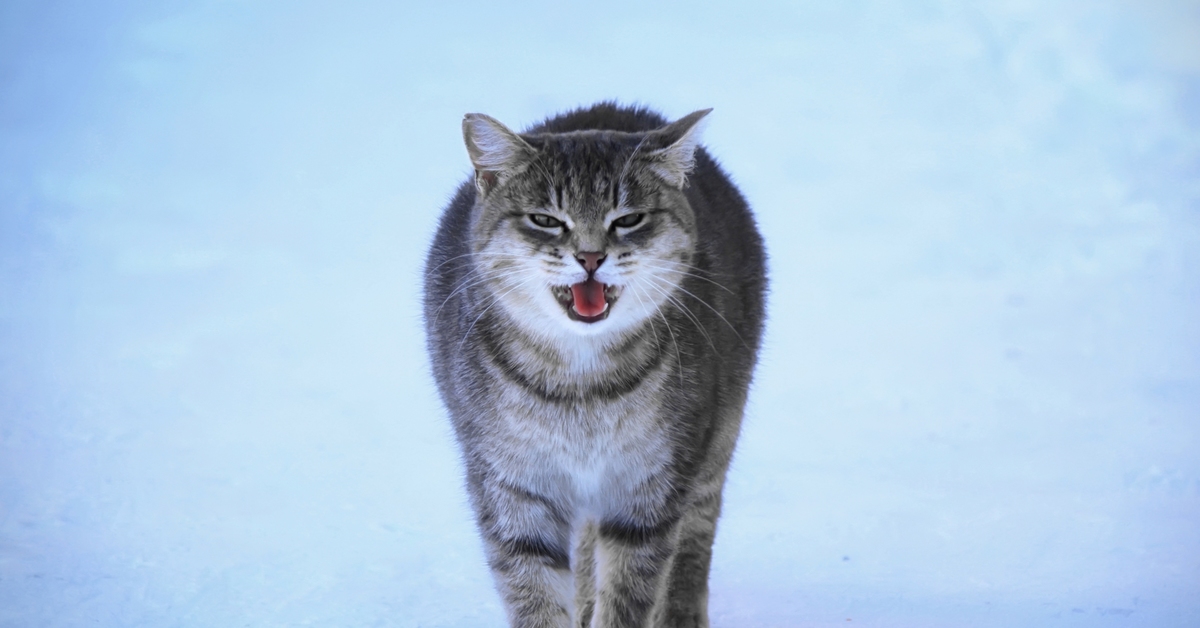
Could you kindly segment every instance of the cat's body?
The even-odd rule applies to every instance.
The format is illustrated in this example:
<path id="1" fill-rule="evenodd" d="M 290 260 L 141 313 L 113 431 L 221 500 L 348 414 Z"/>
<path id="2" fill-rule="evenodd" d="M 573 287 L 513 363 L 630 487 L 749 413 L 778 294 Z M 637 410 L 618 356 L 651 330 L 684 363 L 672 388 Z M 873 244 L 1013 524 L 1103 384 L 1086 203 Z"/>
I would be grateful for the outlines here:
<path id="1" fill-rule="evenodd" d="M 763 323 L 764 253 L 752 217 L 738 192 L 696 143 L 695 123 L 707 112 L 698 112 L 669 126 L 658 114 L 605 104 L 557 117 L 518 136 L 487 116 L 468 115 L 463 131 L 476 173 L 475 182 L 464 184 L 445 212 L 426 266 L 425 316 L 434 373 L 464 453 L 468 488 L 493 573 L 513 626 L 707 626 L 707 575 L 724 477 L 737 435 Z"/>

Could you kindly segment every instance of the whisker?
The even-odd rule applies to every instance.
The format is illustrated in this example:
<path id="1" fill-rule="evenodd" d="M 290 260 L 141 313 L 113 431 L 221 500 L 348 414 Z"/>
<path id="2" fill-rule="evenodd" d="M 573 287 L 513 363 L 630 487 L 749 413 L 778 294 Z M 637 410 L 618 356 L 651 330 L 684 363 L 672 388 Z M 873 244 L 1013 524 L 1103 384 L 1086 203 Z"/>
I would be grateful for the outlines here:
<path id="1" fill-rule="evenodd" d="M 728 273 L 721 273 L 701 268 L 697 266 L 676 260 L 658 257 L 647 256 L 640 259 L 653 261 L 680 266 L 714 277 L 725 277 L 732 278 L 735 276 Z"/>
<path id="2" fill-rule="evenodd" d="M 704 328 L 700 321 L 686 305 L 656 285 L 651 280 L 647 285 L 657 291 L 667 300 L 671 302 L 681 309 L 684 314 L 689 318 L 705 338 L 715 354 L 719 354 L 711 337 Z"/>
<path id="3" fill-rule="evenodd" d="M 427 273 L 434 273 L 450 262 L 464 258 L 477 257 L 481 258 L 508 259 L 516 260 L 525 259 L 525 257 L 515 255 L 487 253 L 468 253 L 454 256 L 445 260 L 433 268 L 425 271 Z"/>
<path id="4" fill-rule="evenodd" d="M 703 299 L 687 290 L 681 286 L 676 286 L 680 291 L 690 296 L 712 311 L 727 325 L 743 345 L 749 348 L 749 346 L 741 336 L 736 329 L 723 315 L 723 314 Z"/>
<path id="5" fill-rule="evenodd" d="M 503 277 L 505 272 L 518 273 L 521 269 L 511 268 L 496 268 L 492 267 L 480 269 L 478 265 L 472 264 L 473 268 L 468 271 L 462 280 L 439 307 L 437 312 L 439 313 L 449 299 L 462 290 L 491 279 Z M 508 261 L 527 261 L 529 257 L 516 255 L 489 253 L 459 255 L 452 259 L 474 256 L 485 262 Z M 451 260 L 447 260 L 434 269 L 439 268 Z M 472 260 L 459 265 L 471 264 Z"/>
<path id="6" fill-rule="evenodd" d="M 734 292 L 722 284 L 696 273 L 690 272 L 669 267 L 660 266 L 650 263 L 648 259 L 641 260 L 647 267 L 670 272 L 674 272 L 692 277 L 712 284 L 718 287 L 732 295 L 737 296 Z M 692 268 L 698 270 L 696 267 L 680 263 L 676 263 L 688 268 Z M 674 263 L 668 260 L 664 260 L 653 258 L 649 258 L 656 261 Z"/>
<path id="7" fill-rule="evenodd" d="M 507 277 L 521 274 L 521 269 L 494 269 L 487 271 L 475 271 L 467 275 L 439 306 L 434 315 L 435 320 L 440 317 L 440 313 L 447 303 L 457 294 L 472 287 L 497 279 L 502 279 Z"/>
<path id="8" fill-rule="evenodd" d="M 643 298 L 641 293 L 636 286 L 631 284 L 628 286 L 632 289 L 637 300 L 642 309 L 646 309 L 647 303 Z M 650 325 L 655 338 L 655 346 L 658 347 L 661 343 L 657 330 L 652 317 L 646 320 Z M 650 305 L 654 305 L 651 301 Z"/>
<path id="9" fill-rule="evenodd" d="M 669 321 L 658 305 L 652 302 L 656 313 L 661 317 L 674 345 L 676 354 L 679 377 L 681 389 L 684 385 L 684 379 L 682 367 L 682 360 L 679 346 L 672 329 Z M 636 289 L 635 284 L 629 284 L 630 287 Z"/>
<path id="10" fill-rule="evenodd" d="M 465 342 L 476 325 L 487 312 L 499 302 L 501 298 L 519 288 L 523 287 L 533 281 L 533 278 L 527 278 L 527 279 L 497 295 L 492 295 L 492 302 L 486 307 L 480 313 L 473 321 L 465 333 L 458 346 L 458 350 L 460 353 Z"/>

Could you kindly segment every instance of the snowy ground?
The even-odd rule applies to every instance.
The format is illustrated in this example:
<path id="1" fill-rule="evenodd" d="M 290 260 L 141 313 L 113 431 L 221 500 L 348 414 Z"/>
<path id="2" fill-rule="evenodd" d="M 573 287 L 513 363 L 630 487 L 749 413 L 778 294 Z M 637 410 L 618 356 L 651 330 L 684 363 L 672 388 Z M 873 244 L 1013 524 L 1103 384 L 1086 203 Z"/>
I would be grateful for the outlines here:
<path id="1" fill-rule="evenodd" d="M 480 110 L 518 127 L 564 109 L 608 98 L 653 105 L 672 117 L 714 106 L 705 138 L 757 210 L 773 261 L 770 330 L 727 496 L 712 578 L 713 627 L 802 626 L 1200 626 L 1200 7 L 1188 2 L 790 2 L 733 9 L 701 4 L 586 4 L 202 2 L 59 3 L 7 0 L 0 4 L 0 626 L 502 626 L 503 620 L 463 498 L 455 448 L 427 373 L 417 307 L 420 265 L 439 210 L 468 169 L 458 130 L 462 113 Z"/>

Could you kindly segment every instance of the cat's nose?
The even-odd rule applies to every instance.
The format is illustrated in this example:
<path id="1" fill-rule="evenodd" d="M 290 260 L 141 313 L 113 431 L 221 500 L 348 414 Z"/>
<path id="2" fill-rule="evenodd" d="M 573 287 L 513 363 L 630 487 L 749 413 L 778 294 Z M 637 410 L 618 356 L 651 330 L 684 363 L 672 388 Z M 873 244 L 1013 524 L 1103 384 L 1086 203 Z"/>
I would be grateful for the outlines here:
<path id="1" fill-rule="evenodd" d="M 605 253 L 601 252 L 580 252 L 575 255 L 577 260 L 583 267 L 590 274 L 596 271 L 606 258 Z"/>

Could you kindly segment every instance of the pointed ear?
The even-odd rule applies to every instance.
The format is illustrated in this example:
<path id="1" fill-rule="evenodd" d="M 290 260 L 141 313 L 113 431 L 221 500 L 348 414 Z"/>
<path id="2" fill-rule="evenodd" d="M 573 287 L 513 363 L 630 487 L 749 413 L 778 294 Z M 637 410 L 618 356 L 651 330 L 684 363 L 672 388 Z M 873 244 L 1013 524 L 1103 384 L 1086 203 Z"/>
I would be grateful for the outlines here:
<path id="1" fill-rule="evenodd" d="M 476 185 L 482 196 L 487 193 L 534 155 L 536 150 L 516 134 L 492 117 L 482 114 L 470 113 L 465 115 L 462 124 L 464 141 L 476 174 Z"/>
<path id="2" fill-rule="evenodd" d="M 662 128 L 651 132 L 649 145 L 662 147 L 647 154 L 650 169 L 670 184 L 682 190 L 687 178 L 694 165 L 695 151 L 698 145 L 701 128 L 700 121 L 713 110 L 711 108 L 694 112 Z"/>

